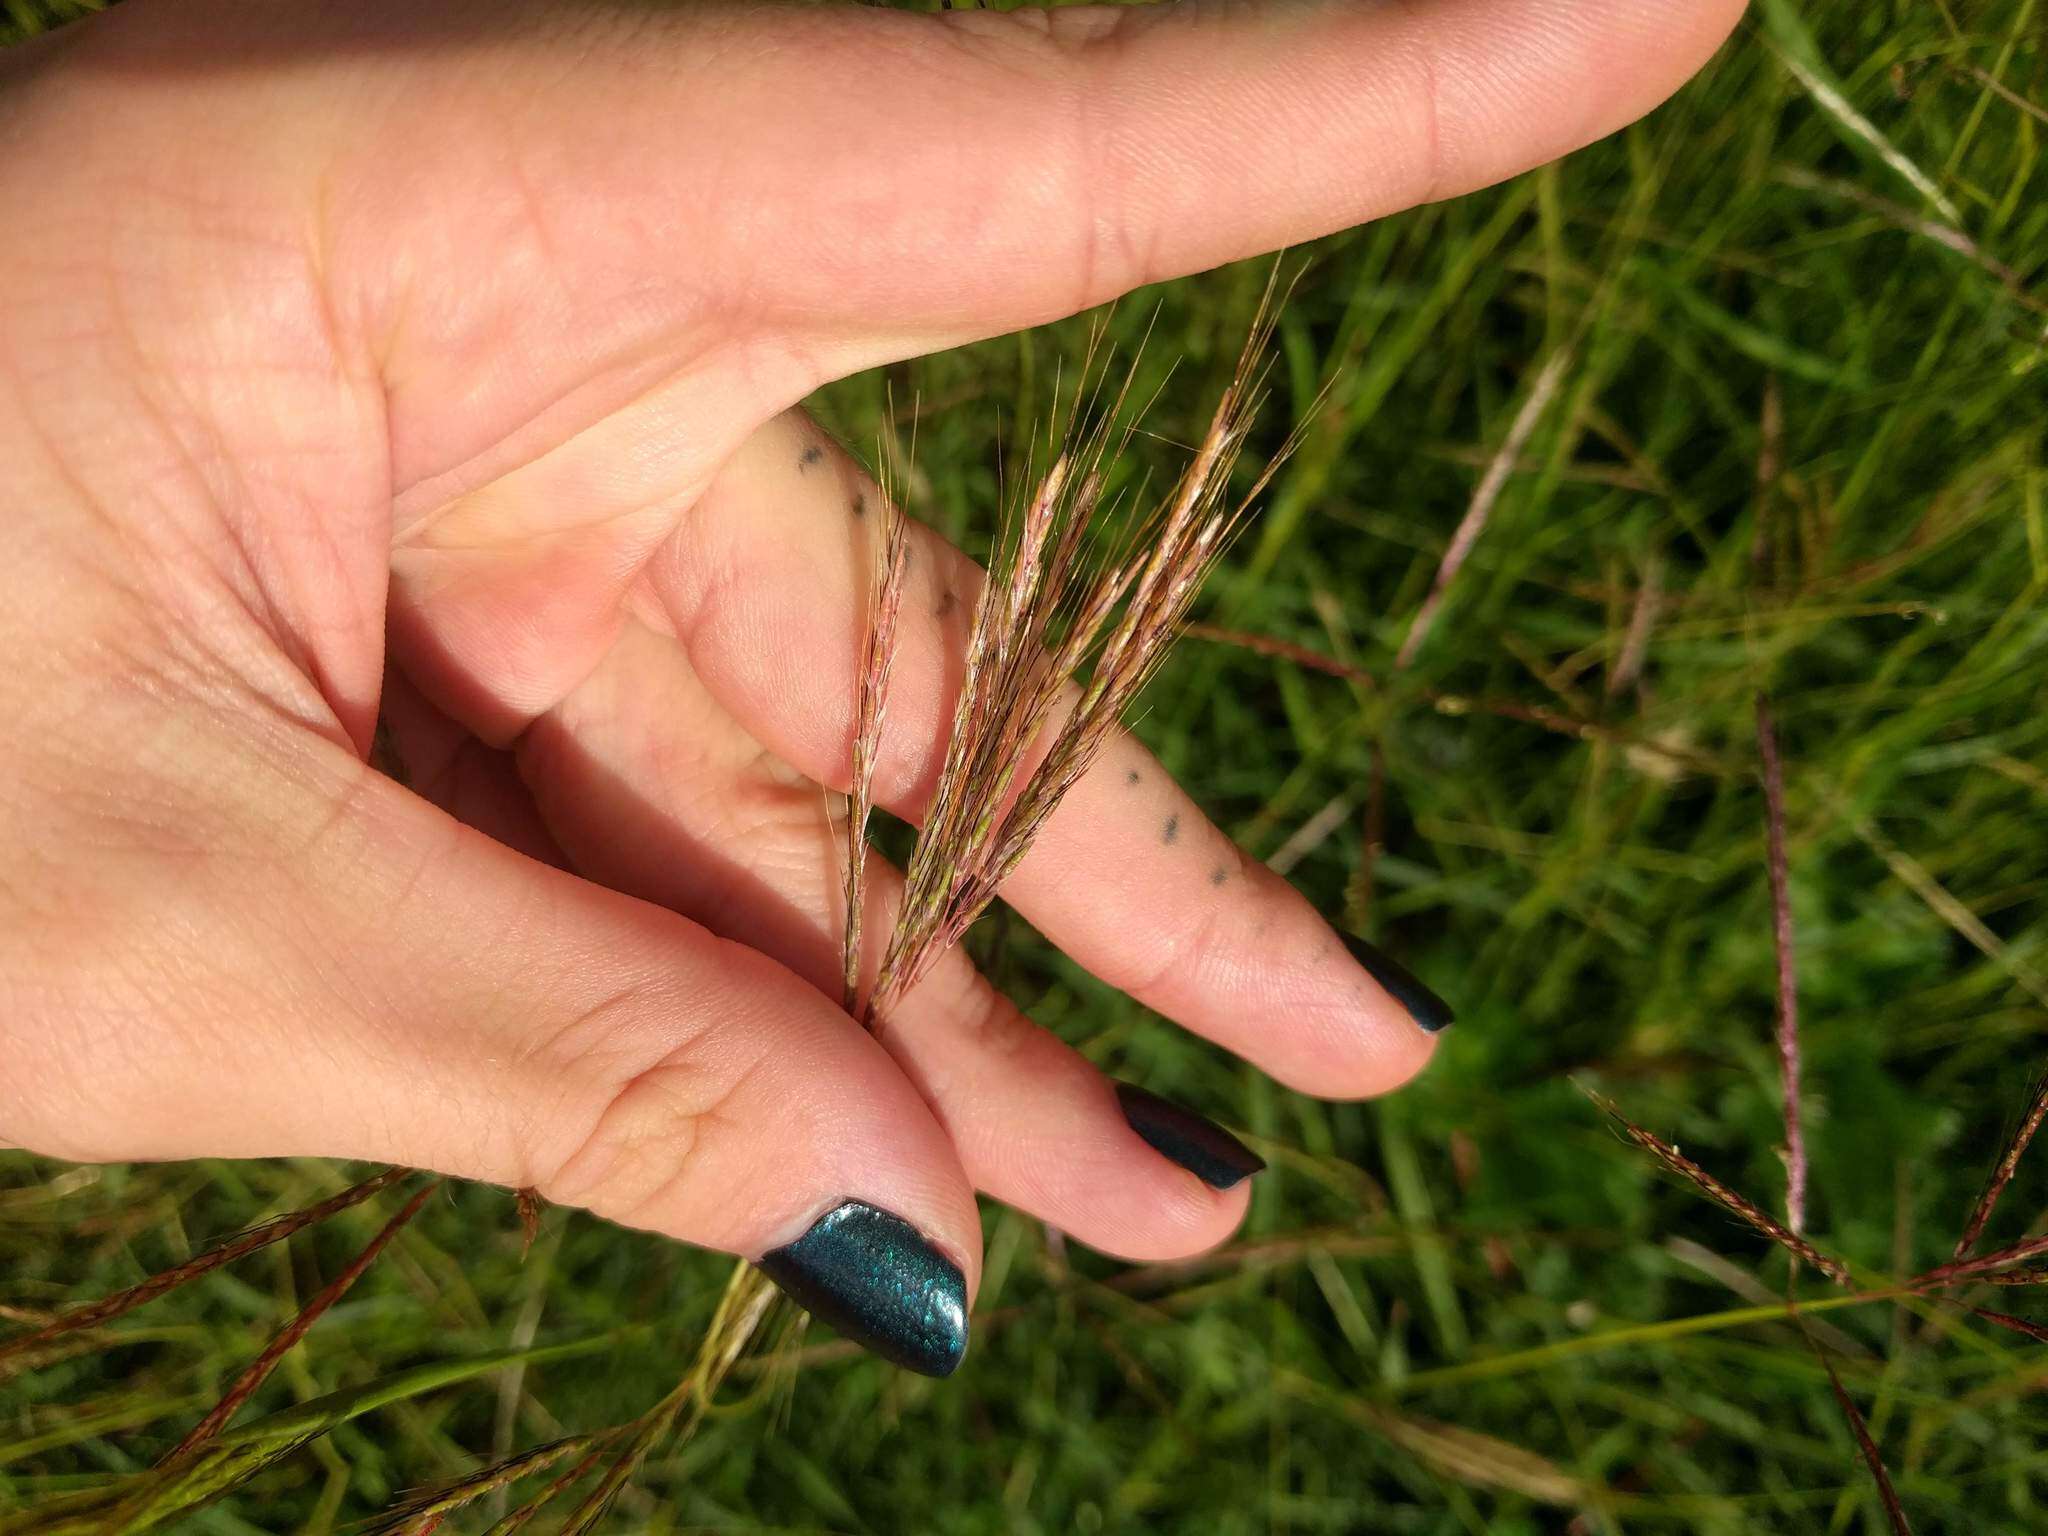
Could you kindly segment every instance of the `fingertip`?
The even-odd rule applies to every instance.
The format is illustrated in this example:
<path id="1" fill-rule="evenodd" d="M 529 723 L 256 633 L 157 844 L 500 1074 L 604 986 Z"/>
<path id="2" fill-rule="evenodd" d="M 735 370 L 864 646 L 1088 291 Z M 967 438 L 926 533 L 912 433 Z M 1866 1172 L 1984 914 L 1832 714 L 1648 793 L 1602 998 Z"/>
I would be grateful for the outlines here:
<path id="1" fill-rule="evenodd" d="M 1323 936 L 1305 947 L 1308 956 L 1283 974 L 1279 992 L 1264 1012 L 1286 1026 L 1274 1031 L 1258 1062 L 1269 1074 L 1296 1091 L 1327 1100 L 1359 1100 L 1382 1096 L 1407 1086 L 1429 1066 L 1454 1015 L 1449 1003 L 1378 947 L 1314 920 Z"/>
<path id="2" fill-rule="evenodd" d="M 1182 1104 L 1133 1083 L 1102 1078 L 1100 1106 L 1105 1158 L 1113 1161 L 1121 1208 L 1098 1208 L 1090 1232 L 1073 1234 L 1111 1256 L 1135 1262 L 1174 1261 L 1204 1253 L 1227 1241 L 1245 1219 L 1255 1178 L 1267 1168 L 1265 1160 L 1222 1126 Z"/>
<path id="3" fill-rule="evenodd" d="M 1148 1192 L 1144 1216 L 1113 1226 L 1098 1224 L 1093 1235 L 1069 1234 L 1103 1254 L 1129 1263 L 1156 1263 L 1180 1261 L 1212 1251 L 1228 1241 L 1243 1226 L 1255 1181 L 1245 1177 L 1227 1188 L 1216 1188 L 1197 1174 L 1142 1144 L 1126 1166 L 1133 1170 L 1142 1162 L 1151 1165 L 1144 1173 L 1126 1172 L 1127 1187 Z"/>
<path id="4" fill-rule="evenodd" d="M 1104 1077 L 1048 1035 L 1065 1069 L 1041 1081 L 1010 1112 L 998 1116 L 995 1134 L 968 1134 L 963 1154 L 978 1181 L 998 1199 L 1039 1215 L 1072 1239 L 1110 1257 L 1133 1262 L 1171 1261 L 1204 1252 L 1227 1240 L 1245 1218 L 1254 1172 L 1264 1161 L 1224 1131 L 1181 1107 Z"/>
<path id="5" fill-rule="evenodd" d="M 1267 1167 L 1264 1160 L 1221 1126 L 1194 1111 L 1132 1083 L 1119 1081 L 1113 1085 L 1118 1105 L 1128 1124 L 1153 1150 L 1219 1192 L 1230 1190 Z"/>
<path id="6" fill-rule="evenodd" d="M 910 1221 L 863 1201 L 848 1199 L 833 1206 L 793 1241 L 762 1254 L 758 1266 L 799 1305 L 885 1360 L 927 1376 L 944 1377 L 954 1372 L 967 1351 L 972 1293 L 962 1268 Z"/>
<path id="7" fill-rule="evenodd" d="M 1418 1029 L 1430 1036 L 1438 1035 L 1455 1021 L 1455 1014 L 1450 1004 L 1398 960 L 1361 936 L 1340 932 L 1339 937 L 1355 961 L 1378 985 L 1383 992 L 1406 1013 Z"/>

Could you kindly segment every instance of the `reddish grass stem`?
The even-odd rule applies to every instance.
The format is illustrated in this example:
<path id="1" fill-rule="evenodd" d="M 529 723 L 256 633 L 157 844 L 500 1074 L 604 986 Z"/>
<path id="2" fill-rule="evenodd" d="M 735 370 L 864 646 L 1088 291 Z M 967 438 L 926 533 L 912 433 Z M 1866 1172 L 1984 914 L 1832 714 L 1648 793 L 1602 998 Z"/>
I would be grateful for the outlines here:
<path id="1" fill-rule="evenodd" d="M 164 1457 L 164 1465 L 178 1461 L 218 1434 L 275 1369 L 285 1355 L 327 1310 L 351 1288 L 403 1227 L 413 1218 L 441 1183 L 437 1178 L 422 1186 L 335 1278 L 312 1298 L 271 1341 L 202 1420 Z"/>
<path id="2" fill-rule="evenodd" d="M 1973 1258 L 1956 1259 L 1928 1271 L 1917 1279 L 1915 1284 L 1924 1286 L 1951 1283 L 1960 1280 L 1989 1279 L 1989 1272 L 1997 1270 L 2048 1254 L 2048 1235 L 2037 1235 Z"/>
<path id="3" fill-rule="evenodd" d="M 597 1437 L 586 1452 L 524 1504 L 506 1514 L 487 1529 L 485 1536 L 510 1536 L 528 1523 L 565 1491 L 590 1474 L 606 1454 L 620 1433 L 615 1431 Z"/>
<path id="4" fill-rule="evenodd" d="M 1620 1125 L 1627 1136 L 1671 1171 L 1694 1185 L 1698 1190 L 1837 1284 L 1847 1285 L 1849 1277 L 1846 1265 L 1816 1249 L 1811 1243 L 1767 1214 L 1761 1207 L 1711 1175 L 1669 1143 L 1631 1121 L 1614 1103 L 1593 1090 L 1581 1087 L 1588 1097 Z"/>
<path id="5" fill-rule="evenodd" d="M 1952 1257 L 1962 1261 L 1979 1239 L 2001 1196 L 2014 1177 L 2020 1159 L 2048 1114 L 2048 1071 L 2036 1079 L 2030 1104 L 1995 1164 L 1956 1244 Z"/>
<path id="6" fill-rule="evenodd" d="M 601 1437 L 577 1435 L 550 1442 L 492 1464 L 445 1486 L 409 1498 L 394 1507 L 371 1528 L 368 1536 L 383 1536 L 387 1533 L 414 1533 L 487 1495 L 541 1471 L 578 1452 L 602 1448 Z"/>
<path id="7" fill-rule="evenodd" d="M 892 497 L 884 493 L 882 514 L 888 525 L 871 587 L 870 606 L 858 680 L 846 833 L 847 860 L 843 893 L 845 912 L 842 934 L 842 1003 L 847 1012 L 856 1013 L 863 960 L 863 921 L 866 893 L 867 830 L 873 807 L 873 778 L 879 754 L 907 562 L 907 522 Z"/>
<path id="8" fill-rule="evenodd" d="M 291 1236 L 365 1200 L 410 1175 L 411 1169 L 389 1168 L 325 1200 L 254 1227 L 185 1262 L 161 1272 L 121 1292 L 69 1310 L 34 1331 L 0 1343 L 0 1362 L 60 1335 L 105 1323 L 223 1266 Z"/>

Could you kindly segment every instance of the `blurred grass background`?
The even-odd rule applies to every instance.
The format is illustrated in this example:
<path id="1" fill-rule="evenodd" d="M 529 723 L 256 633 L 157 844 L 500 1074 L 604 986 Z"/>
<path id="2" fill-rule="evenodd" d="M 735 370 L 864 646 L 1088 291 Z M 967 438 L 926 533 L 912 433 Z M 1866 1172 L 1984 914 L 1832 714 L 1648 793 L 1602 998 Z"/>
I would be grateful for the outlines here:
<path id="1" fill-rule="evenodd" d="M 1305 445 L 1197 612 L 1205 625 L 1290 642 L 1355 670 L 1348 678 L 1209 638 L 1186 640 L 1135 728 L 1227 829 L 1431 979 L 1461 1013 L 1426 1079 L 1384 1103 L 1332 1106 L 1293 1096 L 1104 990 L 1001 915 L 974 938 L 991 972 L 1031 1013 L 1109 1068 L 1241 1126 L 1271 1161 L 1238 1244 L 1192 1266 L 1140 1271 L 1098 1259 L 1011 1211 L 987 1210 L 989 1264 L 968 1364 L 938 1385 L 823 1347 L 786 1387 L 747 1394 L 646 1470 L 613 1519 L 617 1530 L 1095 1533 L 1881 1531 L 1888 1528 L 1823 1369 L 1795 1329 L 1749 1310 L 1784 1293 L 1783 1258 L 1618 1138 L 1569 1080 L 1589 1081 L 1769 1209 L 1782 1207 L 1771 927 L 1753 701 L 1768 690 L 1782 735 L 1805 1047 L 1812 1234 L 1870 1285 L 1944 1259 L 2048 1037 L 2048 18 L 2038 0 L 1775 1 L 1671 105 L 1559 166 L 1312 245 L 1282 329 L 1271 440 L 1334 379 Z M 535 1342 L 599 1340 L 592 1355 L 500 1370 L 360 1417 L 185 1524 L 213 1533 L 348 1530 L 405 1489 L 457 1476 L 504 1452 L 636 1414 L 673 1384 L 713 1306 L 728 1262 L 556 1210 L 527 1256 L 508 1195 L 462 1187 L 436 1199 L 264 1390 L 258 1413 L 420 1364 Z M 387 1198 L 130 1315 L 90 1351 L 0 1381 L 0 1516 L 149 1465 L 381 1221 Z M 1845 1305 L 1827 1336 L 1919 1531 L 2048 1529 L 2048 1351 L 1949 1307 Z M 71 1169 L 0 1153 L 0 1302 L 15 1321 L 127 1284 L 260 1217 L 337 1190 L 361 1172 L 302 1163 Z M 1011 463 L 1079 324 L 943 355 L 878 378 L 835 385 L 814 405 L 856 448 L 917 429 L 913 510 L 984 547 Z M 1178 368 L 1148 424 L 1163 439 L 1192 438 L 1237 350 L 1268 269 L 1259 263 L 1166 286 L 1119 310 L 1111 334 Z M 1452 532 L 1548 360 L 1563 364 L 1483 533 L 1409 666 L 1394 663 Z M 2048 1173 L 2024 1166 L 1991 1234 L 2001 1242 L 2048 1219 Z M 74 5 L 3 0 L 16 34 L 67 18 Z M 2048 1319 L 2028 1290 L 2004 1290 L 1985 1304 Z"/>

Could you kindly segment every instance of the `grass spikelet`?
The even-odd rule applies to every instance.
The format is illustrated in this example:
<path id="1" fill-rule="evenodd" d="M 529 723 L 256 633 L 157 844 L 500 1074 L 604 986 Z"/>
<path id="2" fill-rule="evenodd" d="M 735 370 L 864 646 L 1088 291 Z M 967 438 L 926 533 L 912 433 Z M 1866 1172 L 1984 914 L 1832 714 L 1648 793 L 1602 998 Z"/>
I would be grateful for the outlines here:
<path id="1" fill-rule="evenodd" d="M 1131 376 L 1067 450 L 1057 453 L 1018 514 L 1007 556 L 985 587 L 973 616 L 961 688 L 937 785 L 906 874 L 904 898 L 863 1016 L 874 1024 L 985 911 L 1067 793 L 1094 762 L 1162 658 L 1230 536 L 1294 444 L 1284 445 L 1241 499 L 1230 496 L 1230 477 L 1263 398 L 1264 355 L 1272 334 L 1274 290 L 1270 284 L 1240 361 L 1186 467 L 1113 559 L 1093 568 L 1084 556 L 1091 523 L 1103 503 L 1108 467 L 1128 441 Z M 1092 370 L 1092 355 L 1076 388 L 1075 421 L 1098 402 L 1080 398 Z M 1071 681 L 1093 659 L 1085 683 Z"/>
<path id="2" fill-rule="evenodd" d="M 427 1520 L 438 1521 L 481 1498 L 555 1465 L 565 1458 L 600 1447 L 602 1437 L 578 1434 L 535 1447 L 483 1468 L 455 1482 L 402 1500 L 367 1528 L 366 1536 L 395 1536 L 402 1531 L 418 1531 Z"/>
<path id="3" fill-rule="evenodd" d="M 220 1432 L 319 1318 L 355 1284 L 403 1227 L 417 1214 L 442 1181 L 435 1178 L 422 1187 L 391 1217 L 347 1266 L 306 1304 L 253 1361 L 206 1416 L 166 1456 L 165 1463 L 177 1462 Z"/>
<path id="4" fill-rule="evenodd" d="M 1761 1207 L 1714 1177 L 1673 1146 L 1630 1120 L 1611 1100 L 1589 1088 L 1580 1086 L 1589 1099 L 1617 1122 L 1629 1139 L 1651 1154 L 1662 1165 L 1802 1261 L 1809 1264 L 1840 1286 L 1848 1284 L 1848 1271 L 1841 1262 L 1825 1254 L 1767 1214 Z"/>
<path id="5" fill-rule="evenodd" d="M 1978 1307 L 1967 1303 L 1956 1302 L 1977 1318 L 2041 1343 L 2048 1343 L 2048 1326 L 2037 1322 L 2010 1314 Z"/>
<path id="6" fill-rule="evenodd" d="M 1832 1394 L 1850 1426 L 1863 1460 L 1873 1479 L 1894 1536 L 1911 1536 L 1911 1528 L 1882 1457 L 1863 1415 L 1847 1392 L 1831 1359 L 1809 1334 L 1806 1340 L 1827 1374 Z"/>
<path id="7" fill-rule="evenodd" d="M 1953 1259 L 1962 1260 L 1976 1244 L 2004 1192 L 2014 1177 L 2019 1161 L 2048 1114 L 2048 1072 L 2042 1072 L 2035 1080 L 2029 1105 L 1987 1177 L 1985 1185 L 1968 1218 L 1954 1248 Z"/>
<path id="8" fill-rule="evenodd" d="M 180 1264 L 163 1271 L 123 1291 L 71 1309 L 30 1332 L 0 1342 L 0 1364 L 64 1334 L 99 1325 L 146 1304 L 214 1270 L 285 1239 L 368 1199 L 410 1175 L 410 1169 L 388 1168 L 327 1199 L 257 1225 Z"/>
<path id="9" fill-rule="evenodd" d="M 647 1456 L 674 1432 L 688 1433 L 709 1408 L 711 1402 L 779 1293 L 771 1280 L 746 1264 L 736 1265 L 691 1370 L 675 1390 L 623 1432 L 620 1445 L 599 1480 L 561 1528 L 562 1536 L 583 1536 L 595 1529 L 621 1488 Z"/>
<path id="10" fill-rule="evenodd" d="M 2048 1235 L 2038 1235 L 2012 1243 L 2004 1248 L 1970 1258 L 1954 1260 L 1928 1271 L 1917 1279 L 1916 1284 L 1929 1285 L 1952 1283 L 1961 1280 L 1985 1280 L 1989 1283 L 2002 1283 L 1990 1277 L 1992 1272 L 2048 1254 Z M 2031 1283 L 2019 1281 L 2009 1281 L 2004 1283 Z"/>
<path id="11" fill-rule="evenodd" d="M 856 1011 L 862 970 L 867 836 L 873 805 L 872 785 L 884 722 L 906 566 L 908 524 L 896 500 L 885 488 L 882 499 L 887 528 L 871 587 L 870 612 L 858 671 L 856 713 L 846 827 L 845 917 L 842 938 L 843 1005 L 850 1014 Z"/>
<path id="12" fill-rule="evenodd" d="M 2007 1287 L 2021 1287 L 2048 1284 L 2048 1270 L 2041 1267 L 1973 1274 L 1970 1278 L 1976 1283 Z"/>
<path id="13" fill-rule="evenodd" d="M 543 1204 L 542 1198 L 536 1189 L 528 1187 L 515 1191 L 516 1211 L 522 1234 L 522 1258 L 528 1254 L 539 1234 Z"/>

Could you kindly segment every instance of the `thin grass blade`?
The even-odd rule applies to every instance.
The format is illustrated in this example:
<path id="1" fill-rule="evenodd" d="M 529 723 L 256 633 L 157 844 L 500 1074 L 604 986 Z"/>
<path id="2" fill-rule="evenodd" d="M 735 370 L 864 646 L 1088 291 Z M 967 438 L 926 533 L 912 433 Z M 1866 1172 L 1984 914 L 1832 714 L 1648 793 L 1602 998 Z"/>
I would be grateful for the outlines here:
<path id="1" fill-rule="evenodd" d="M 433 1179 L 414 1194 L 333 1280 L 312 1298 L 239 1377 L 210 1412 L 180 1442 L 165 1459 L 166 1464 L 183 1459 L 204 1442 L 215 1437 L 267 1379 L 281 1361 L 322 1315 L 354 1285 L 439 1187 L 441 1180 Z"/>
<path id="2" fill-rule="evenodd" d="M 412 1169 L 389 1168 L 327 1199 L 260 1224 L 183 1263 L 163 1271 L 119 1293 L 73 1308 L 33 1331 L 0 1342 L 0 1363 L 65 1333 L 96 1326 L 154 1300 L 218 1268 L 285 1239 L 367 1199 L 409 1176 Z"/>
<path id="3" fill-rule="evenodd" d="M 1617 1122 L 1629 1139 L 1650 1153 L 1662 1165 L 1802 1261 L 1808 1263 L 1838 1285 L 1848 1284 L 1847 1268 L 1768 1215 L 1760 1206 L 1714 1177 L 1673 1146 L 1630 1120 L 1612 1101 L 1581 1084 L 1581 1091 Z"/>

